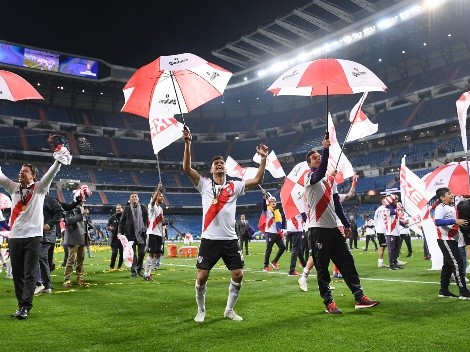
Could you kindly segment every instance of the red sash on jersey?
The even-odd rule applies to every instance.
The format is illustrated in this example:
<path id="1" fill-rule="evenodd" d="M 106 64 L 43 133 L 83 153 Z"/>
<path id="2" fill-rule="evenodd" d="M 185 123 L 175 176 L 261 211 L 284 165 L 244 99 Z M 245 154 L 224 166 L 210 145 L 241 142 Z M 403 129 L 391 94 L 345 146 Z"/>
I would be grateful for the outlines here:
<path id="1" fill-rule="evenodd" d="M 222 189 L 217 199 L 217 203 L 210 206 L 204 218 L 203 232 L 204 232 L 222 209 L 226 204 L 230 198 L 234 193 L 234 183 L 230 181 L 227 186 Z"/>
<path id="2" fill-rule="evenodd" d="M 162 222 L 163 216 L 163 215 L 161 212 L 155 219 L 152 224 L 152 231 L 156 228 L 158 224 Z"/>
<path id="3" fill-rule="evenodd" d="M 315 209 L 316 217 L 317 222 L 319 220 L 321 216 L 327 208 L 329 203 L 330 203 L 332 192 L 332 187 L 334 178 L 332 176 L 328 176 L 327 175 L 326 180 L 322 180 L 325 190 L 323 195 L 319 201 Z"/>
<path id="4" fill-rule="evenodd" d="M 10 229 L 12 229 L 15 222 L 22 210 L 22 207 L 28 205 L 32 197 L 34 191 L 35 185 L 34 183 L 29 189 L 28 187 L 28 192 L 26 197 L 24 200 L 22 199 L 15 205 L 12 211 L 11 217 L 10 220 Z"/>
<path id="5" fill-rule="evenodd" d="M 294 217 L 291 219 L 292 223 L 297 230 L 299 230 L 299 223 L 296 217 Z"/>

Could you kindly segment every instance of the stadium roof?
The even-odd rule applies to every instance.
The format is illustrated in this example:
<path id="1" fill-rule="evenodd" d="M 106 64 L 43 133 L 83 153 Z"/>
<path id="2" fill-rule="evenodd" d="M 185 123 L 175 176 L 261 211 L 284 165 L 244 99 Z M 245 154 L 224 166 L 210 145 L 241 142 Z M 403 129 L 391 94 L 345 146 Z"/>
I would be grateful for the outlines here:
<path id="1" fill-rule="evenodd" d="M 464 25 L 470 13 L 470 3 L 465 0 L 440 0 L 446 3 L 433 11 L 426 8 L 418 15 L 402 20 L 400 16 L 416 5 L 423 5 L 425 0 L 323 0 L 217 1 L 189 2 L 177 0 L 170 2 L 133 1 L 132 5 L 120 6 L 86 0 L 79 3 L 81 7 L 69 7 L 55 1 L 56 7 L 33 2 L 25 6 L 16 2 L 8 2 L 2 6 L 2 11 L 9 14 L 0 22 L 0 40 L 76 55 L 101 59 L 115 66 L 124 65 L 122 75 L 117 79 L 98 84 L 51 76 L 47 77 L 50 98 L 62 94 L 55 91 L 63 80 L 69 87 L 76 84 L 78 93 L 83 86 L 87 92 L 115 94 L 112 103 L 118 109 L 121 105 L 122 94 L 120 90 L 133 69 L 147 63 L 159 56 L 184 52 L 192 52 L 234 72 L 224 98 L 242 102 L 246 95 L 256 99 L 264 94 L 267 86 L 275 80 L 276 72 L 260 78 L 259 71 L 268 68 L 272 62 L 297 58 L 298 54 L 328 46 L 327 50 L 319 51 L 316 55 L 343 58 L 360 62 L 374 71 L 387 83 L 466 59 L 470 56 L 470 27 Z M 390 15 L 397 17 L 396 25 L 388 27 L 349 45 L 334 46 L 349 35 L 363 31 L 366 26 L 390 19 Z M 29 74 L 38 82 L 47 75 L 40 72 Z M 104 99 L 93 95 L 93 102 Z M 314 54 L 303 59 L 315 59 Z"/>

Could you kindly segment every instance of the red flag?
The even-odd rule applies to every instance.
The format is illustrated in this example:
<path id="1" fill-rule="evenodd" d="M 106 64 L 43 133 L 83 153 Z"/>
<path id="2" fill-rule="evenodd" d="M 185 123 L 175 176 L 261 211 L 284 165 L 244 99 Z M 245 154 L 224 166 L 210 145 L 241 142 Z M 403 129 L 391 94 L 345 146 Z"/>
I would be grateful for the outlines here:
<path id="1" fill-rule="evenodd" d="M 290 219 L 303 212 L 307 212 L 307 208 L 304 195 L 305 190 L 304 185 L 304 176 L 310 169 L 306 161 L 304 161 L 296 165 L 286 177 L 282 186 L 280 196 L 282 205 L 286 219 Z"/>

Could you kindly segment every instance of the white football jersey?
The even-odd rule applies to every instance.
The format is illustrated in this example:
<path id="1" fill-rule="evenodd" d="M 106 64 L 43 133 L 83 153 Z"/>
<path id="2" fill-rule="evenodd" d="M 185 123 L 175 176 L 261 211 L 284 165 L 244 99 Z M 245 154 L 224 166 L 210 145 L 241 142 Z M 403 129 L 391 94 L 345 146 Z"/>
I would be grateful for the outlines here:
<path id="1" fill-rule="evenodd" d="M 245 193 L 245 181 L 229 181 L 222 185 L 215 184 L 212 179 L 206 178 L 201 176 L 198 184 L 195 188 L 201 193 L 203 211 L 202 232 L 202 238 L 214 240 L 229 240 L 238 238 L 235 231 L 235 224 L 236 204 L 237 198 Z M 216 195 L 217 201 L 214 205 L 214 191 Z"/>
<path id="2" fill-rule="evenodd" d="M 305 175 L 305 187 L 309 209 L 309 228 L 315 227 L 330 228 L 337 228 L 337 216 L 336 216 L 333 198 L 333 194 L 338 193 L 336 183 L 333 176 L 325 176 L 318 182 L 312 185 L 310 183 L 311 171 Z"/>
<path id="3" fill-rule="evenodd" d="M 162 207 L 156 203 L 153 207 L 149 202 L 148 209 L 148 221 L 149 221 L 147 229 L 147 234 L 151 234 L 161 236 L 163 235 L 163 219 L 164 219 Z"/>

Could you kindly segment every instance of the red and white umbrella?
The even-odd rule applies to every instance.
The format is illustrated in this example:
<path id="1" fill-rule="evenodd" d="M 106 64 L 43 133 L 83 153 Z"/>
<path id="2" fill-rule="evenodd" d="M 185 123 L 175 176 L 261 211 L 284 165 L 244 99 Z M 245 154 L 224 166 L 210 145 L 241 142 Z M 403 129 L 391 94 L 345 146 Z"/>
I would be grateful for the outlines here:
<path id="1" fill-rule="evenodd" d="M 132 113 L 146 118 L 153 117 L 162 118 L 187 113 L 201 105 L 223 94 L 226 86 L 231 77 L 232 73 L 193 54 L 185 53 L 171 56 L 162 56 L 150 63 L 138 69 L 129 80 L 123 89 L 125 101 L 122 111 Z"/>
<path id="2" fill-rule="evenodd" d="M 466 160 L 461 162 L 452 162 L 438 167 L 430 173 L 422 177 L 422 179 L 426 185 L 426 191 L 435 193 L 437 189 L 444 187 L 448 187 L 454 195 L 470 195 L 469 178 L 469 174 Z"/>
<path id="3" fill-rule="evenodd" d="M 11 208 L 12 204 L 12 202 L 10 198 L 6 195 L 2 193 L 0 193 L 0 210 L 5 210 L 3 209 Z"/>
<path id="4" fill-rule="evenodd" d="M 0 70 L 0 99 L 15 101 L 29 99 L 44 99 L 34 87 L 22 77 L 14 73 L 4 70 Z"/>
<path id="5" fill-rule="evenodd" d="M 280 193 L 281 201 L 286 218 L 286 219 L 290 219 L 303 212 L 307 212 L 304 194 L 305 193 L 304 180 L 304 176 L 310 169 L 306 161 L 304 161 L 296 165 L 286 177 Z"/>
<path id="6" fill-rule="evenodd" d="M 372 71 L 359 63 L 347 60 L 337 59 L 317 59 L 319 60 L 310 61 L 299 64 L 289 69 L 276 80 L 267 90 L 276 95 L 320 96 L 325 95 L 354 94 L 360 92 L 381 91 L 386 91 L 387 87 Z"/>

